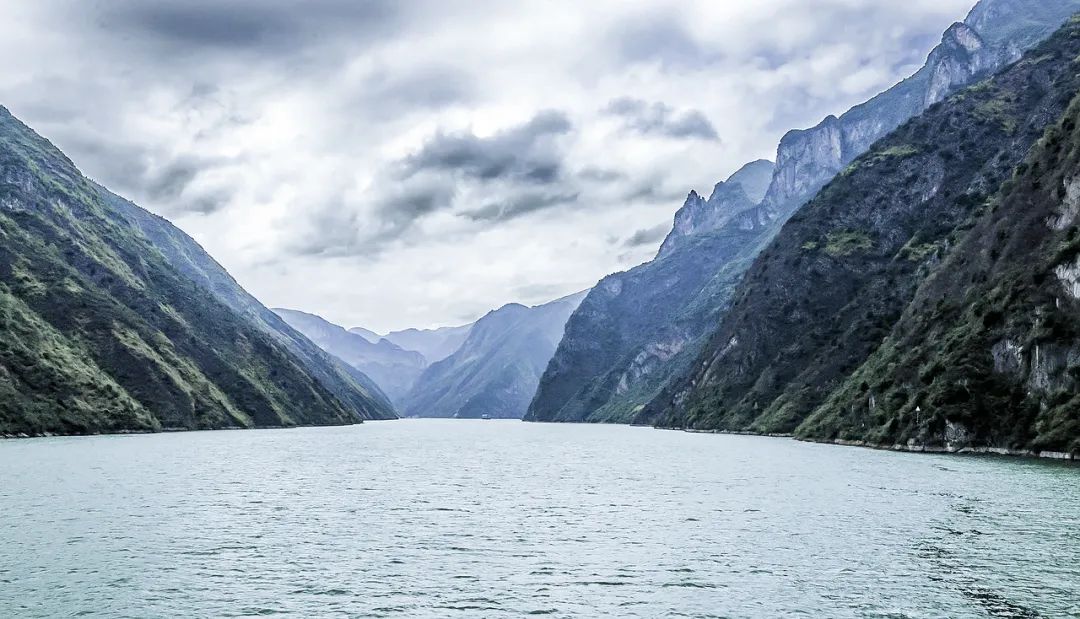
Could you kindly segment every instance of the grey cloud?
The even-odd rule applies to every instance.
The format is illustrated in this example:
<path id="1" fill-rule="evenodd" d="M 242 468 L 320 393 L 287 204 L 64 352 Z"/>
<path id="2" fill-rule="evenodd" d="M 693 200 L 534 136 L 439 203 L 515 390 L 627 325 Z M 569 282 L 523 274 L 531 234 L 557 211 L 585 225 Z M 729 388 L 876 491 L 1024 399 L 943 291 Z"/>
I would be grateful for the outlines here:
<path id="1" fill-rule="evenodd" d="M 426 170 L 435 170 L 460 174 L 466 177 L 482 181 L 509 179 L 536 184 L 551 184 L 560 177 L 562 168 L 562 154 L 553 140 L 571 131 L 573 125 L 563 112 L 548 110 L 540 112 L 524 124 L 501 131 L 489 137 L 479 137 L 470 132 L 454 134 L 439 133 L 425 144 L 420 150 L 405 159 L 403 176 L 407 177 Z"/>
<path id="2" fill-rule="evenodd" d="M 551 194 L 531 192 L 504 201 L 494 202 L 473 210 L 465 211 L 462 215 L 474 221 L 495 222 L 504 221 L 533 212 L 563 205 L 576 203 L 579 193 L 559 193 Z"/>
<path id="3" fill-rule="evenodd" d="M 666 66 L 692 66 L 706 64 L 710 61 L 708 53 L 694 38 L 687 28 L 673 16 L 649 14 L 636 16 L 617 22 L 609 33 L 616 52 L 621 61 L 633 63 L 657 61 Z"/>
<path id="4" fill-rule="evenodd" d="M 231 158 L 198 156 L 184 153 L 177 155 L 157 151 L 139 144 L 119 141 L 95 131 L 83 131 L 75 127 L 64 127 L 61 131 L 63 148 L 88 175 L 112 190 L 155 212 L 175 216 L 187 213 L 207 214 L 224 208 L 231 201 L 231 193 L 223 188 L 208 192 L 193 192 L 190 187 L 202 173 L 236 162 Z"/>
<path id="5" fill-rule="evenodd" d="M 591 182 L 604 183 L 609 183 L 624 180 L 627 176 L 625 173 L 619 170 L 594 166 L 587 166 L 579 171 L 577 175 L 580 179 Z"/>
<path id="6" fill-rule="evenodd" d="M 384 222 L 390 223 L 388 232 L 396 233 L 419 218 L 439 210 L 450 208 L 457 190 L 453 183 L 438 177 L 430 176 L 413 180 L 407 183 L 395 186 L 378 200 L 378 210 Z"/>
<path id="7" fill-rule="evenodd" d="M 399 239 L 422 217 L 450 207 L 457 192 L 456 186 L 447 179 L 428 175 L 384 186 L 381 192 L 362 198 L 373 206 L 373 210 L 365 215 L 354 204 L 346 200 L 340 190 L 305 217 L 303 229 L 288 248 L 299 255 L 331 257 L 352 256 L 373 256 L 385 249 L 387 245 Z"/>
<path id="8" fill-rule="evenodd" d="M 528 284 L 517 287 L 513 289 L 514 296 L 522 299 L 527 303 L 531 303 L 539 301 L 544 302 L 557 298 L 562 295 L 564 295 L 569 287 L 565 284 L 545 283 L 543 284 Z"/>
<path id="9" fill-rule="evenodd" d="M 651 228 L 643 229 L 639 229 L 623 242 L 623 246 L 629 248 L 652 244 L 663 239 L 670 230 L 670 226 L 666 224 L 662 224 Z"/>
<path id="10" fill-rule="evenodd" d="M 655 176 L 651 178 L 645 178 L 630 186 L 622 194 L 620 199 L 624 202 L 671 202 L 676 205 L 681 204 L 686 192 L 684 187 L 675 187 L 664 183 L 664 177 Z"/>
<path id="11" fill-rule="evenodd" d="M 472 100 L 476 92 L 476 86 L 472 76 L 458 68 L 447 66 L 425 66 L 409 71 L 385 69 L 369 77 L 363 85 L 369 101 L 398 106 L 438 108 L 451 104 Z"/>
<path id="12" fill-rule="evenodd" d="M 335 105 L 338 115 L 349 116 L 362 112 L 367 120 L 389 121 L 400 117 L 406 112 L 417 110 L 427 112 L 470 103 L 476 99 L 479 91 L 475 77 L 460 68 L 447 65 L 424 65 L 417 67 L 380 67 L 364 75 L 348 88 L 340 102 Z"/>
<path id="13" fill-rule="evenodd" d="M 213 0 L 186 0 L 182 2 L 148 2 L 141 0 L 107 0 L 102 3 L 78 3 L 95 12 L 102 29 L 154 45 L 196 51 L 229 51 L 288 52 L 306 44 L 323 42 L 329 35 L 348 35 L 355 41 L 390 35 L 401 14 L 398 3 L 382 0 L 238 0 L 228 2 Z"/>
<path id="14" fill-rule="evenodd" d="M 662 102 L 649 103 L 645 101 L 629 97 L 622 97 L 610 101 L 603 111 L 608 114 L 622 118 L 626 128 L 644 135 L 657 135 L 680 139 L 719 140 L 719 136 L 714 126 L 702 112 L 695 109 L 677 110 Z"/>

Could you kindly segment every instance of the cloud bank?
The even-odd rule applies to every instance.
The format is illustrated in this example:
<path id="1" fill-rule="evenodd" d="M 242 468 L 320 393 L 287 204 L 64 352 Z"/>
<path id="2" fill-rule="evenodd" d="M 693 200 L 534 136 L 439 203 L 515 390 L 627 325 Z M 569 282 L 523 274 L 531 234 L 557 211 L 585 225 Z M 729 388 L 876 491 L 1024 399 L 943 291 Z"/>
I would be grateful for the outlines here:
<path id="1" fill-rule="evenodd" d="M 344 325 L 385 329 L 461 323 L 507 302 L 538 303 L 583 289 L 604 275 L 651 258 L 689 188 L 707 189 L 748 160 L 771 157 L 784 130 L 809 126 L 883 90 L 918 67 L 950 22 L 962 18 L 973 0 L 916 0 L 868 3 L 860 0 L 670 1 L 520 2 L 397 0 L 193 0 L 165 3 L 136 0 L 10 0 L 0 27 L 0 55 L 13 60 L 0 77 L 0 102 L 68 153 L 88 175 L 187 230 L 265 304 L 314 311 Z"/>

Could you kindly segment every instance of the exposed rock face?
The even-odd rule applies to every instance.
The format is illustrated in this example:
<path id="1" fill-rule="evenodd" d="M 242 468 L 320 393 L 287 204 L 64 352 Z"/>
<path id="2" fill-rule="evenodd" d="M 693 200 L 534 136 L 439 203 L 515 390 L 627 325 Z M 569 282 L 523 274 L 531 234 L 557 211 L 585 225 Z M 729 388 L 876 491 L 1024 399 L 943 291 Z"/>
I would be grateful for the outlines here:
<path id="1" fill-rule="evenodd" d="M 696 191 L 691 191 L 681 209 L 676 213 L 672 230 L 666 238 L 659 251 L 658 256 L 665 256 L 669 254 L 684 241 L 690 237 L 718 230 L 747 209 L 759 203 L 763 198 L 771 180 L 774 168 L 773 163 L 766 160 L 759 160 L 745 165 L 726 181 L 716 184 L 711 195 L 707 200 L 698 195 Z"/>
<path id="2" fill-rule="evenodd" d="M 970 225 L 958 230 L 958 245 L 921 283 L 914 299 L 882 345 L 816 411 L 799 431 L 810 436 L 837 438 L 859 435 L 875 443 L 902 442 L 958 448 L 982 448 L 1056 455 L 1080 454 L 1080 303 L 1073 291 L 1080 251 L 1080 226 L 1046 226 L 1067 194 L 1080 159 L 1080 98 L 1075 99 L 1059 122 L 1052 125 L 1010 179 Z M 869 417 L 847 409 L 847 403 L 869 390 L 881 393 L 886 407 Z M 1068 28 L 1074 41 L 1080 34 L 1080 24 Z M 1058 50 L 1071 58 L 1076 46 Z M 1077 87 L 1075 76 L 1068 85 Z"/>
<path id="3" fill-rule="evenodd" d="M 787 133 L 779 144 L 775 168 L 766 192 L 758 204 L 753 195 L 741 196 L 729 186 L 734 178 L 720 184 L 707 201 L 693 191 L 676 216 L 674 227 L 654 261 L 604 279 L 568 323 L 566 336 L 552 360 L 526 418 L 541 421 L 628 421 L 671 377 L 685 372 L 730 303 L 733 287 L 762 247 L 771 239 L 790 216 L 871 145 L 951 92 L 980 79 L 1019 57 L 1020 52 L 1048 36 L 1075 10 L 1080 10 L 1080 0 L 1056 0 L 1020 14 L 1022 0 L 982 0 L 965 23 L 953 24 L 918 73 L 839 117 L 830 116 L 813 128 Z M 648 351 L 676 349 L 681 351 L 665 359 Z M 923 186 L 923 192 L 934 193 L 934 186 Z M 623 297 L 610 292 L 627 288 Z M 749 165 L 759 172 L 764 166 L 758 163 Z"/>
<path id="4" fill-rule="evenodd" d="M 308 368 L 320 365 L 319 353 L 305 362 L 282 341 L 225 302 L 203 281 L 185 275 L 188 266 L 212 261 L 184 236 L 170 237 L 191 254 L 191 265 L 173 264 L 177 247 L 160 249 L 113 199 L 83 176 L 59 150 L 0 108 L 0 202 L 6 205 L 0 217 L 0 434 L 78 433 L 347 423 L 394 414 L 344 374 L 338 375 L 325 356 L 320 358 L 326 373 L 321 378 Z M 339 397 L 330 389 L 340 388 L 345 397 Z"/>
<path id="5" fill-rule="evenodd" d="M 562 335 L 567 319 L 587 293 L 583 292 L 536 307 L 510 304 L 489 313 L 475 323 L 461 347 L 450 356 L 431 365 L 418 379 L 403 408 L 406 415 L 422 417 L 478 418 L 486 414 L 493 418 L 522 418 L 541 375 Z"/>
<path id="6" fill-rule="evenodd" d="M 1076 269 L 1076 223 L 1062 227 L 1058 219 L 1077 165 L 1076 110 L 1040 140 L 1080 87 L 1073 61 L 1080 53 L 1080 21 L 1074 20 L 1023 59 L 990 80 L 957 93 L 877 143 L 792 217 L 750 268 L 735 294 L 736 300 L 692 370 L 646 408 L 641 417 L 667 426 L 796 433 L 806 438 L 962 448 L 964 444 L 1026 450 L 1080 450 L 1076 378 L 1078 307 L 1070 292 Z"/>
<path id="7" fill-rule="evenodd" d="M 915 75 L 837 118 L 832 115 L 811 129 L 790 132 L 782 140 L 778 149 L 776 172 L 763 205 L 771 218 L 786 218 L 875 142 L 957 89 L 972 83 L 1017 60 L 1025 50 L 1047 37 L 1080 7 L 1079 0 L 1060 0 L 1032 3 L 1021 0 L 982 0 L 965 21 L 954 24 L 944 33 L 941 43 L 929 54 L 926 64 Z"/>
<path id="8" fill-rule="evenodd" d="M 361 335 L 344 329 L 316 315 L 282 308 L 275 308 L 274 312 L 280 316 L 291 326 L 328 353 L 371 378 L 386 395 L 395 406 L 400 406 L 405 396 L 412 388 L 417 378 L 429 364 L 419 352 L 405 350 L 384 338 L 373 343 Z"/>

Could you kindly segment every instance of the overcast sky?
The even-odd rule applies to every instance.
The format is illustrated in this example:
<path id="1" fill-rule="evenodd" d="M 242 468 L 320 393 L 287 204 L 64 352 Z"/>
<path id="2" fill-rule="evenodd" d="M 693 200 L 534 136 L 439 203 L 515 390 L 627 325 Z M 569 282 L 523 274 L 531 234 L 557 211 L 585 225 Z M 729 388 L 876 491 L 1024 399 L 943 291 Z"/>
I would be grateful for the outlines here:
<path id="1" fill-rule="evenodd" d="M 772 157 L 785 130 L 810 126 L 875 94 L 917 69 L 949 23 L 962 19 L 974 0 L 490 1 L 302 0 L 0 0 L 5 16 L 0 26 L 0 102 L 66 152 L 88 176 L 183 227 L 263 303 L 314 312 L 340 324 L 385 330 L 465 323 L 506 302 L 536 304 L 589 287 L 604 275 L 651 259 L 689 189 L 704 193 L 746 161 Z"/>

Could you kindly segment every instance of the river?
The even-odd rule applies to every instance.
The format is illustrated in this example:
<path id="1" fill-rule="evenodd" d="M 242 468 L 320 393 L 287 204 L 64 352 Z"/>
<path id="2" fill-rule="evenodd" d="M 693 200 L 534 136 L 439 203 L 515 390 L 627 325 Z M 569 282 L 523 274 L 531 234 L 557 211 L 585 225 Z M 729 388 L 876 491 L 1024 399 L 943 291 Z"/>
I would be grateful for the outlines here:
<path id="1" fill-rule="evenodd" d="M 402 420 L 347 427 L 0 440 L 0 617 L 232 617 L 269 615 L 303 617 L 855 617 L 1080 617 L 1080 467 L 1074 464 L 1021 459 L 895 453 L 760 437 L 696 434 L 619 426 L 530 424 L 513 421 Z"/>

